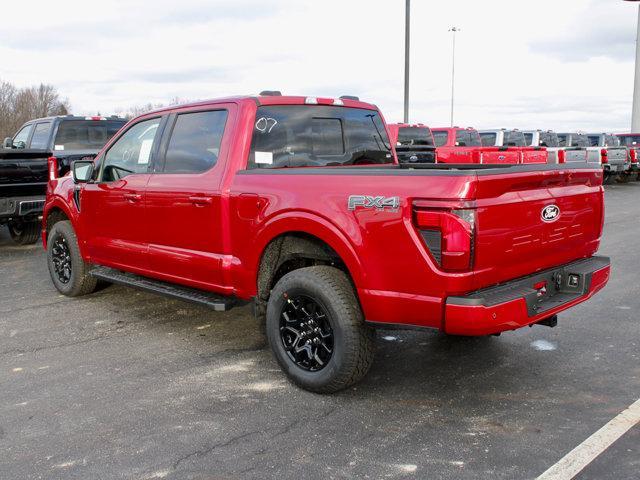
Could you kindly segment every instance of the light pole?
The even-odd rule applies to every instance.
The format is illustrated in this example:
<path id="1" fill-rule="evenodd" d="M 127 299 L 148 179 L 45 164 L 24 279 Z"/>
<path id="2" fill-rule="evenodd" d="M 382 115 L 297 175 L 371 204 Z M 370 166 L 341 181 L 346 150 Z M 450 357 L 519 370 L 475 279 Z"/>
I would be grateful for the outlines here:
<path id="1" fill-rule="evenodd" d="M 450 119 L 451 127 L 453 127 L 454 119 L 454 97 L 455 75 L 455 44 L 456 32 L 460 31 L 460 29 L 454 26 L 449 29 L 449 32 L 452 32 L 452 64 L 451 87 L 451 108 Z"/>
<path id="2" fill-rule="evenodd" d="M 638 16 L 638 21 L 636 37 L 636 46 L 635 71 L 633 101 L 632 111 L 631 130 L 632 133 L 640 132 L 640 40 L 640 7 L 639 5 Z M 625 0 L 628 1 L 633 1 L 637 2 L 639 0 Z"/>
<path id="3" fill-rule="evenodd" d="M 408 123 L 409 113 L 409 64 L 410 42 L 410 0 L 406 0 L 405 21 L 405 60 L 404 83 L 404 123 Z"/>

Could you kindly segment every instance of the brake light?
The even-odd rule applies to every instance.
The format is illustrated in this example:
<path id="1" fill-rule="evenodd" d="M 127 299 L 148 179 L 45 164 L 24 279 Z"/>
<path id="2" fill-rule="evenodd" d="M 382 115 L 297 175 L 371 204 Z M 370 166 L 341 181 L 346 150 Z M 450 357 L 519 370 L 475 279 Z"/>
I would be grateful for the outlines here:
<path id="1" fill-rule="evenodd" d="M 58 178 L 58 165 L 57 158 L 54 156 L 50 156 L 52 157 L 48 157 L 47 161 L 48 165 L 48 176 L 50 181 L 54 180 Z"/>
<path id="2" fill-rule="evenodd" d="M 415 210 L 414 221 L 431 255 L 439 266 L 446 271 L 465 271 L 472 269 L 473 259 L 473 251 L 475 232 L 475 218 L 476 214 L 474 209 L 430 209 L 426 210 Z"/>
<path id="3" fill-rule="evenodd" d="M 566 163 L 566 151 L 564 150 L 558 150 L 558 162 L 559 164 L 563 164 Z"/>
<path id="4" fill-rule="evenodd" d="M 601 148 L 601 160 L 602 164 L 607 164 L 608 162 L 608 154 L 607 150 L 603 148 L 602 150 Z"/>
<path id="5" fill-rule="evenodd" d="M 637 153 L 636 149 L 632 148 L 631 150 L 630 148 L 630 162 L 633 163 L 638 163 Z"/>

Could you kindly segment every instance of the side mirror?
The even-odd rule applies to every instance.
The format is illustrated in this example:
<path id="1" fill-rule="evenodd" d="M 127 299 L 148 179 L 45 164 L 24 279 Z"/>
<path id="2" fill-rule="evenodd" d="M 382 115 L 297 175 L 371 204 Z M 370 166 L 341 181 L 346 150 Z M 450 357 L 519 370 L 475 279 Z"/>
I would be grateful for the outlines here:
<path id="1" fill-rule="evenodd" d="M 3 148 L 9 149 L 13 148 L 13 142 L 11 137 L 6 137 L 4 140 L 3 144 Z"/>
<path id="2" fill-rule="evenodd" d="M 73 179 L 75 184 L 81 183 L 85 183 L 89 182 L 92 178 L 94 170 L 94 165 L 93 161 L 87 160 L 78 160 L 73 163 L 72 169 Z"/>

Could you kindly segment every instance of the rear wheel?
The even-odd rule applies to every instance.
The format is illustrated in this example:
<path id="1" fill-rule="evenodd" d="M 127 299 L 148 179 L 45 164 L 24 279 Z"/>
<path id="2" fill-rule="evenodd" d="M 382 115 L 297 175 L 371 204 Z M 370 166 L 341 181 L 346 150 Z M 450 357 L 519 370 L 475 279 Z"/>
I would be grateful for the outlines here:
<path id="1" fill-rule="evenodd" d="M 347 276 L 336 268 L 325 266 L 314 266 L 293 271 L 282 277 L 275 286 L 268 301 L 266 325 L 267 336 L 274 355 L 283 370 L 294 383 L 307 390 L 324 393 L 335 392 L 348 387 L 362 379 L 368 371 L 373 360 L 375 331 L 365 324 L 354 290 Z"/>
<path id="2" fill-rule="evenodd" d="M 73 297 L 91 293 L 96 289 L 97 281 L 89 272 L 91 266 L 83 261 L 80 253 L 76 236 L 70 221 L 60 221 L 54 225 L 48 236 L 47 249 L 48 268 L 55 287 L 62 294 Z"/>
<path id="3" fill-rule="evenodd" d="M 9 234 L 14 242 L 21 245 L 28 245 L 36 243 L 40 234 L 41 225 L 40 221 L 36 220 L 24 221 L 26 220 L 13 220 L 8 223 Z"/>

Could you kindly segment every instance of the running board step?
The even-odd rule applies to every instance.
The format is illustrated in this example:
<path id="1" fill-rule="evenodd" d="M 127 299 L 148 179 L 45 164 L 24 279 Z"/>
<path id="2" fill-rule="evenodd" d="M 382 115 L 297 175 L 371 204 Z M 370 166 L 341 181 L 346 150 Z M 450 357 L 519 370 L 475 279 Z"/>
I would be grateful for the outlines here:
<path id="1" fill-rule="evenodd" d="M 225 311 L 244 302 L 232 297 L 227 297 L 207 291 L 182 286 L 105 267 L 96 267 L 91 270 L 91 275 L 96 278 L 111 283 L 133 287 L 157 294 L 181 300 L 203 305 L 216 311 Z"/>

